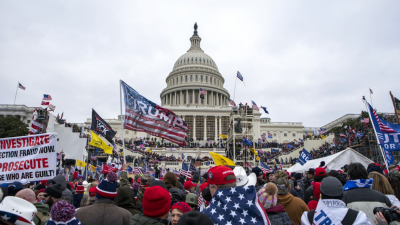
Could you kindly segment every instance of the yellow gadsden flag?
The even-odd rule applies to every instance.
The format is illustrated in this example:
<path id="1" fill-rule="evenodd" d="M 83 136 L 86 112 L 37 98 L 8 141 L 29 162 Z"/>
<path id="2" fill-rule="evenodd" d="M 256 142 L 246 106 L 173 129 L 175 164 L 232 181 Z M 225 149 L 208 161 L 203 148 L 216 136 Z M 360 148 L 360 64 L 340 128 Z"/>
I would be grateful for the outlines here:
<path id="1" fill-rule="evenodd" d="M 212 157 L 214 161 L 217 166 L 219 165 L 232 166 L 236 166 L 235 163 L 231 160 L 219 154 L 213 152 L 209 152 L 209 153 Z"/>
<path id="2" fill-rule="evenodd" d="M 226 139 L 227 137 L 227 135 L 225 135 L 219 134 L 221 138 L 222 139 Z"/>
<path id="3" fill-rule="evenodd" d="M 323 135 L 320 136 L 322 137 L 320 138 L 325 139 L 325 136 Z"/>
<path id="4" fill-rule="evenodd" d="M 250 150 L 254 155 L 258 156 L 258 154 L 255 150 L 254 148 L 250 148 Z"/>
<path id="5" fill-rule="evenodd" d="M 90 164 L 89 164 L 92 171 L 95 172 L 96 172 L 96 167 Z"/>
<path id="6" fill-rule="evenodd" d="M 112 154 L 113 148 L 109 146 L 96 134 L 92 131 L 91 132 L 92 139 L 91 142 L 90 141 L 89 145 L 99 148 L 103 149 L 106 154 Z"/>
<path id="7" fill-rule="evenodd" d="M 257 155 L 256 161 L 259 161 L 260 159 L 259 155 L 258 157 Z"/>
<path id="8" fill-rule="evenodd" d="M 82 167 L 86 167 L 87 163 L 84 162 L 80 160 L 76 160 L 76 166 Z"/>

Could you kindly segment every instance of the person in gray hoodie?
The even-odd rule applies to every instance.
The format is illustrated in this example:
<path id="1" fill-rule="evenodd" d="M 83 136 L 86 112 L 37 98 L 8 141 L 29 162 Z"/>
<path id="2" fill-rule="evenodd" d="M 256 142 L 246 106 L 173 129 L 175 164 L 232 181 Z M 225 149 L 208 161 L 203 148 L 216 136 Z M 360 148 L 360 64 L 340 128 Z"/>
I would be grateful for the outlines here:
<path id="1" fill-rule="evenodd" d="M 71 191 L 66 187 L 67 183 L 66 179 L 65 178 L 62 174 L 60 174 L 53 178 L 53 181 L 57 184 L 61 184 L 62 186 L 62 198 L 64 198 L 68 203 L 73 204 L 73 196 Z"/>

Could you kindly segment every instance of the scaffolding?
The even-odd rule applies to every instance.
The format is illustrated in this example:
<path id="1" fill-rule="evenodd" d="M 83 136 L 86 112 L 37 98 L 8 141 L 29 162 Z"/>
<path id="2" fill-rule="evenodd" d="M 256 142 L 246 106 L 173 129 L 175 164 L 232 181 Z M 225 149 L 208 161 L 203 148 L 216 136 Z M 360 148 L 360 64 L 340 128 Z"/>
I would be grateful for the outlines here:
<path id="1" fill-rule="evenodd" d="M 252 146 L 254 149 L 256 139 L 253 126 L 254 124 L 254 120 L 253 109 L 242 105 L 238 108 L 233 108 L 230 114 L 229 120 L 228 135 L 226 143 L 227 143 L 226 156 L 233 161 L 237 165 L 247 167 L 247 163 L 255 167 L 255 158 L 254 154 L 249 151 L 251 147 L 243 143 L 243 138 L 247 138 L 248 140 L 252 141 Z"/>

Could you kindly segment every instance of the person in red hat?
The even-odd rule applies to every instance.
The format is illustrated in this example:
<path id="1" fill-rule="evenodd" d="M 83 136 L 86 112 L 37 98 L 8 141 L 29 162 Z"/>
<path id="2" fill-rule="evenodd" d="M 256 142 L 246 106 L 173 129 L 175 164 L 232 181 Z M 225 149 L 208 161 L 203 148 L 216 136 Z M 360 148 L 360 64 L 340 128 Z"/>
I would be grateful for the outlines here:
<path id="1" fill-rule="evenodd" d="M 326 171 L 323 167 L 319 167 L 314 170 L 314 182 L 322 182 L 322 181 L 327 175 Z M 313 185 L 312 185 L 308 187 L 304 193 L 304 200 L 307 205 L 312 199 L 315 199 L 313 188 Z"/>
<path id="2" fill-rule="evenodd" d="M 190 193 L 194 193 L 195 191 L 195 187 L 198 185 L 194 183 L 191 182 L 193 181 L 186 181 L 183 185 L 187 193 L 185 194 Z"/>
<path id="3" fill-rule="evenodd" d="M 82 183 L 83 182 L 79 182 L 76 188 L 75 193 L 73 196 L 73 205 L 75 208 L 79 208 L 80 206 L 80 204 L 84 194 L 84 187 Z"/>
<path id="4" fill-rule="evenodd" d="M 233 171 L 233 170 L 226 166 L 217 166 L 210 168 L 207 173 L 207 182 L 209 185 L 210 192 L 212 197 L 214 196 L 215 192 L 219 189 L 234 187 L 236 187 L 236 177 Z"/>
<path id="5" fill-rule="evenodd" d="M 191 209 L 189 205 L 185 202 L 178 202 L 174 204 L 171 209 L 171 221 L 172 225 L 176 225 L 178 222 L 180 218 L 183 214 L 191 211 Z"/>
<path id="6" fill-rule="evenodd" d="M 171 196 L 168 191 L 164 188 L 160 186 L 153 186 L 146 189 L 143 196 L 142 203 L 143 214 L 137 214 L 131 217 L 129 224 L 130 225 L 152 224 L 153 225 L 164 225 L 169 223 L 168 218 L 171 205 Z"/>

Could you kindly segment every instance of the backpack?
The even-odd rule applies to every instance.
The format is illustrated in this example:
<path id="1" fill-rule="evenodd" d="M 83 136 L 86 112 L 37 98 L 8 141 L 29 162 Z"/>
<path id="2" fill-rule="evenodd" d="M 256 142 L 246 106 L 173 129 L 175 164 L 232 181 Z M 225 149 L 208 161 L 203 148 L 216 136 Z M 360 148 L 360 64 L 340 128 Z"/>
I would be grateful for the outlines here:
<path id="1" fill-rule="evenodd" d="M 48 212 L 37 211 L 37 213 L 35 217 L 39 220 L 37 224 L 35 225 L 45 225 L 50 218 L 50 213 Z"/>
<path id="2" fill-rule="evenodd" d="M 350 209 L 349 208 L 345 216 L 342 221 L 341 220 L 342 225 L 352 225 L 355 221 L 358 215 L 358 211 Z M 311 225 L 312 223 L 313 225 L 313 220 L 315 212 L 315 209 L 309 211 L 307 215 L 309 221 Z"/>

